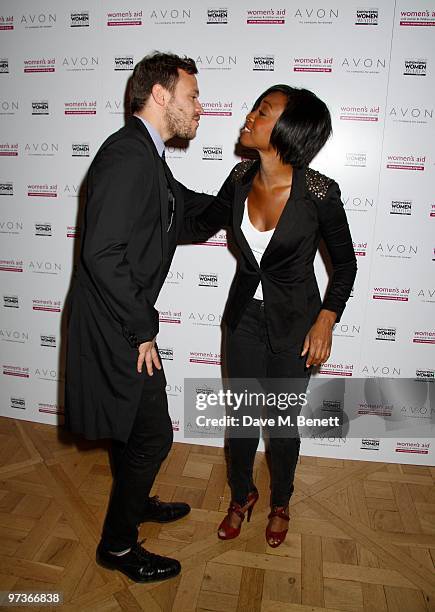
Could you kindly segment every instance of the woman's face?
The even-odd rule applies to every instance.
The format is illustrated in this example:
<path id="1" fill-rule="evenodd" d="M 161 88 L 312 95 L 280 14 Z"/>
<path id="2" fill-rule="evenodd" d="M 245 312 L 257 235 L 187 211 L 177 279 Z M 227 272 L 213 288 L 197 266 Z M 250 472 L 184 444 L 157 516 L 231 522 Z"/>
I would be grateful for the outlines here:
<path id="1" fill-rule="evenodd" d="M 273 129 L 278 119 L 284 110 L 287 103 L 287 96 L 281 92 L 273 92 L 264 97 L 257 109 L 250 112 L 246 117 L 246 121 L 240 136 L 240 143 L 247 148 L 253 148 L 259 151 L 269 151 L 274 148 L 270 145 L 270 137 Z"/>

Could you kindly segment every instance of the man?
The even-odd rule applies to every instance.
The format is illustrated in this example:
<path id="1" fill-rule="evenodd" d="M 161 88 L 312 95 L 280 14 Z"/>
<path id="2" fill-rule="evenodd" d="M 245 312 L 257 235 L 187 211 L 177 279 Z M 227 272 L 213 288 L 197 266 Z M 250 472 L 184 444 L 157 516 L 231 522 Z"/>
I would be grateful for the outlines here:
<path id="1" fill-rule="evenodd" d="M 199 211 L 211 202 L 211 197 L 190 191 L 174 179 L 164 159 L 164 142 L 175 136 L 187 139 L 195 138 L 202 109 L 198 99 L 197 70 L 193 60 L 170 54 L 154 53 L 141 60 L 135 67 L 131 82 L 131 102 L 133 114 L 124 127 L 107 139 L 100 148 L 89 170 L 84 235 L 80 264 L 71 297 L 67 358 L 66 425 L 71 431 L 83 434 L 87 439 L 111 438 L 114 484 L 101 540 L 97 550 L 97 562 L 107 568 L 120 570 L 133 580 L 141 582 L 171 578 L 180 572 L 179 561 L 152 554 L 137 544 L 138 526 L 144 520 L 167 522 L 184 517 L 191 509 L 187 504 L 162 502 L 148 496 L 156 475 L 171 447 L 173 436 L 165 389 L 166 383 L 155 340 L 159 327 L 159 317 L 154 305 L 170 266 L 185 216 L 192 210 Z"/>

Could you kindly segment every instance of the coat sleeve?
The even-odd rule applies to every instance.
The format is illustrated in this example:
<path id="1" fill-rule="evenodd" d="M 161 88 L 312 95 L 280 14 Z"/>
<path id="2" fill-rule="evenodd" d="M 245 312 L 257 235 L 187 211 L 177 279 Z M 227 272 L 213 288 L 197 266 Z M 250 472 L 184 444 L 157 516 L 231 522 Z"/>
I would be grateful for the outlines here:
<path id="1" fill-rule="evenodd" d="M 339 322 L 351 292 L 356 275 L 357 267 L 355 253 L 346 215 L 341 198 L 341 194 L 338 184 L 333 181 L 328 190 L 324 199 L 317 201 L 319 219 L 320 233 L 326 245 L 331 261 L 333 270 L 328 289 L 321 308 L 337 312 L 336 322 Z"/>
<path id="2" fill-rule="evenodd" d="M 219 230 L 231 225 L 233 197 L 234 197 L 234 180 L 231 172 L 215 197 L 193 192 L 184 187 L 185 202 L 189 202 L 184 217 L 183 228 L 179 238 L 179 243 L 204 242 L 212 236 Z"/>
<path id="3" fill-rule="evenodd" d="M 151 340 L 158 332 L 158 313 L 147 298 L 147 288 L 140 285 L 134 277 L 128 259 L 128 245 L 140 208 L 149 205 L 153 178 L 153 172 L 147 172 L 147 149 L 135 139 L 126 139 L 113 142 L 99 152 L 91 168 L 88 180 L 88 198 L 86 210 L 86 227 L 82 255 L 82 261 L 96 288 L 109 311 L 122 327 L 123 335 L 132 347 L 137 346 L 138 341 Z M 152 156 L 150 151 L 148 168 L 151 168 Z"/>

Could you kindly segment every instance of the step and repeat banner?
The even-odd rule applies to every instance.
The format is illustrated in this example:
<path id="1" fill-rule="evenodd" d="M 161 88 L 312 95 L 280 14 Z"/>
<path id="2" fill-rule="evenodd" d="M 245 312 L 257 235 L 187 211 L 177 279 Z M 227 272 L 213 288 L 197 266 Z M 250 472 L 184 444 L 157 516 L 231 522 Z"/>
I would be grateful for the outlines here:
<path id="1" fill-rule="evenodd" d="M 332 356 L 312 380 L 335 385 L 351 379 L 363 387 L 354 407 L 355 422 L 370 424 L 365 435 L 352 433 L 352 424 L 341 436 L 315 435 L 303 439 L 302 454 L 403 463 L 433 464 L 432 428 L 435 360 L 435 217 L 434 70 L 435 2 L 403 0 L 369 3 L 349 1 L 313 2 L 242 0 L 224 2 L 146 2 L 122 0 L 70 2 L 2 0 L 0 16 L 0 145 L 1 415 L 52 424 L 61 422 L 64 402 L 65 303 L 79 247 L 85 173 L 104 138 L 124 124 L 126 83 L 136 62 L 154 49 L 189 55 L 197 62 L 200 97 L 204 110 L 197 136 L 186 149 L 168 147 L 167 159 L 175 176 L 191 188 L 215 194 L 238 159 L 234 152 L 240 127 L 257 96 L 271 84 L 282 83 L 310 89 L 327 102 L 333 118 L 333 136 L 311 166 L 339 181 L 358 260 L 358 277 L 341 322 L 335 326 Z M 165 368 L 175 439 L 190 441 L 184 418 L 183 398 L 186 378 L 204 379 L 201 392 L 210 390 L 207 381 L 221 375 L 221 317 L 236 265 L 223 230 L 205 244 L 179 247 L 158 302 L 161 323 L 158 341 Z M 322 257 L 316 257 L 316 274 L 322 291 L 328 278 Z M 332 391 L 331 399 L 322 401 L 325 413 L 333 413 L 341 404 Z M 204 430 L 203 444 L 223 444 Z"/>

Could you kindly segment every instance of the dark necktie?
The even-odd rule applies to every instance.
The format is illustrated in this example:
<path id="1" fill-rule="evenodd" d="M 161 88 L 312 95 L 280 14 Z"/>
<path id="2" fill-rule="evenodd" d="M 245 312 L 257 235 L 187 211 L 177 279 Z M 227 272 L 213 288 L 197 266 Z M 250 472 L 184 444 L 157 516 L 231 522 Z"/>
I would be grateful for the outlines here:
<path id="1" fill-rule="evenodd" d="M 175 198 L 171 189 L 167 176 L 167 170 L 166 172 L 167 165 L 165 159 L 165 149 L 162 153 L 162 158 L 165 170 L 166 180 L 168 195 L 168 223 L 167 232 L 169 232 L 172 226 L 175 210 Z"/>

